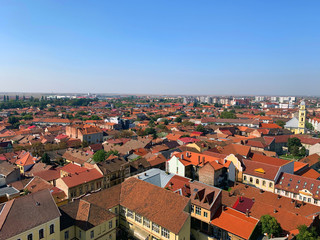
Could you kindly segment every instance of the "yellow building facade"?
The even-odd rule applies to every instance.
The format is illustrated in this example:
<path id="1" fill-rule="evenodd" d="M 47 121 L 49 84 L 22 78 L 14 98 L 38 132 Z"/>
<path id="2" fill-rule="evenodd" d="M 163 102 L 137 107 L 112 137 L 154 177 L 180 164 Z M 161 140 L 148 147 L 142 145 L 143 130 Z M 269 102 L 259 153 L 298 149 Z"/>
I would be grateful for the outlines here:
<path id="1" fill-rule="evenodd" d="M 41 225 L 35 227 L 8 239 L 9 240 L 36 240 L 40 239 L 47 240 L 55 239 L 56 240 L 60 239 L 60 218 L 57 218 L 53 220 Z"/>
<path id="2" fill-rule="evenodd" d="M 306 102 L 302 101 L 299 107 L 299 122 L 298 129 L 296 133 L 297 134 L 305 134 L 305 130 L 306 114 L 306 108 L 305 103 Z"/>
<path id="3" fill-rule="evenodd" d="M 274 185 L 275 185 L 274 181 L 270 180 L 255 176 L 250 175 L 243 173 L 243 178 L 242 182 L 245 184 L 247 184 L 263 190 L 265 191 L 274 192 Z"/>
<path id="4" fill-rule="evenodd" d="M 190 240 L 190 229 L 191 217 L 189 216 L 187 220 L 182 227 L 179 233 L 174 233 L 165 228 L 134 212 L 124 207 L 120 207 L 120 225 L 124 227 L 127 232 L 134 236 L 146 239 L 153 240 L 163 239 L 176 240 Z"/>

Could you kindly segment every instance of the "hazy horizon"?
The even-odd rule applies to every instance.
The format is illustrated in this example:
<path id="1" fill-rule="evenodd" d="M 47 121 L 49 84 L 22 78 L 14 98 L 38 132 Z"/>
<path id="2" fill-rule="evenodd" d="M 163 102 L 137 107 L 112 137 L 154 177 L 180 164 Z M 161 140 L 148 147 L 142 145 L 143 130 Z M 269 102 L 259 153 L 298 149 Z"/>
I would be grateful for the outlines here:
<path id="1" fill-rule="evenodd" d="M 207 0 L 202 2 L 188 1 L 148 1 L 144 0 L 115 2 L 59 1 L 48 2 L 34 1 L 23 2 L 6 0 L 1 3 L 0 16 L 0 75 L 1 91 L 6 92 L 71 93 L 98 93 L 134 95 L 248 95 L 319 96 L 320 82 L 320 26 L 319 1 L 244 1 L 216 2 Z"/>

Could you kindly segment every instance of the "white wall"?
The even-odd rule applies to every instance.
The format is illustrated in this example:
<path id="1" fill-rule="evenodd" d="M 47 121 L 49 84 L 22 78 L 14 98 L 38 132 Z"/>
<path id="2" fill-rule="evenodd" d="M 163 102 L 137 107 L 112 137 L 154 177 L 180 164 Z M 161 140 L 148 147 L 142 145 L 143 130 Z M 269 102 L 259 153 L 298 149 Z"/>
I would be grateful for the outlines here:
<path id="1" fill-rule="evenodd" d="M 170 173 L 179 175 L 185 177 L 185 167 L 179 160 L 176 156 L 173 156 L 168 162 L 167 167 L 167 171 Z"/>

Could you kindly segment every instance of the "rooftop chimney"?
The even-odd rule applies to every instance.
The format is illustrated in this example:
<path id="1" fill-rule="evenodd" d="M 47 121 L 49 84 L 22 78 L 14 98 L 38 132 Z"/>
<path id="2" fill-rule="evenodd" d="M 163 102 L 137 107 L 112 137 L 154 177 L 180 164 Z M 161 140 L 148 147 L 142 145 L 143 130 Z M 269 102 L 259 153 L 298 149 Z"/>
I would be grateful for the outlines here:
<path id="1" fill-rule="evenodd" d="M 249 209 L 247 209 L 246 212 L 246 216 L 249 217 L 250 216 L 249 213 Z"/>

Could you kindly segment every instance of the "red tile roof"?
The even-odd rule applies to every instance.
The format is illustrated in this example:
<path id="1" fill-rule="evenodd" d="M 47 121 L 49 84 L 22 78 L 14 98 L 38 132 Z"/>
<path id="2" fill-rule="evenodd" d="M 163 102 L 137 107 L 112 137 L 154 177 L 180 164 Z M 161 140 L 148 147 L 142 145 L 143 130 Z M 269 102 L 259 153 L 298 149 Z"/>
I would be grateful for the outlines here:
<path id="1" fill-rule="evenodd" d="M 26 152 L 26 153 L 22 155 L 19 159 L 17 159 L 15 163 L 18 165 L 25 166 L 31 165 L 36 163 L 37 159 L 37 158 L 32 156 L 30 152 Z"/>
<path id="2" fill-rule="evenodd" d="M 275 166 L 283 166 L 291 162 L 291 161 L 278 158 L 275 158 L 262 155 L 258 154 L 254 154 L 252 158 L 252 161 L 260 162 L 263 163 Z"/>
<path id="3" fill-rule="evenodd" d="M 320 173 L 313 169 L 309 169 L 302 174 L 300 175 L 307 178 L 315 179 L 319 179 L 320 177 Z"/>
<path id="4" fill-rule="evenodd" d="M 212 224 L 231 233 L 244 239 L 249 239 L 259 221 L 258 219 L 251 217 L 247 217 L 245 214 L 231 208 L 227 207 L 224 210 L 221 208 L 217 211 L 212 220 L 211 223 Z"/>
<path id="5" fill-rule="evenodd" d="M 61 178 L 64 182 L 69 188 L 77 186 L 82 184 L 85 183 L 93 181 L 103 177 L 103 176 L 98 170 L 94 169 L 91 169 L 83 172 L 72 174 L 69 176 L 68 176 Z"/>

